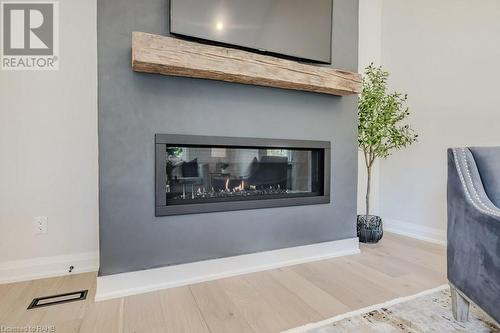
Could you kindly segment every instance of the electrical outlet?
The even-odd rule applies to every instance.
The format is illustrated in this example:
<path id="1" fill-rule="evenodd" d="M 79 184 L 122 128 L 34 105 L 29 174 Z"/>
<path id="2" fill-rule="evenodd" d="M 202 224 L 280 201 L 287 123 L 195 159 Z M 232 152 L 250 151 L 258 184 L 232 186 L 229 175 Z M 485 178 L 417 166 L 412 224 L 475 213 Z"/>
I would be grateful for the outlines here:
<path id="1" fill-rule="evenodd" d="M 34 234 L 47 234 L 48 230 L 48 218 L 45 216 L 38 216 L 33 218 L 33 230 Z"/>

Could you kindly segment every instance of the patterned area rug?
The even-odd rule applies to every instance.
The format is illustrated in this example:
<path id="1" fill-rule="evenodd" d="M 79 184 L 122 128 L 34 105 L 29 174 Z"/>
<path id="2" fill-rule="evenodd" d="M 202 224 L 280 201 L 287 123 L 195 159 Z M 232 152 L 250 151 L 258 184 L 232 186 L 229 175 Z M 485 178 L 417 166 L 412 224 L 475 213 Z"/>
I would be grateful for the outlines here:
<path id="1" fill-rule="evenodd" d="M 333 333 L 364 332 L 385 333 L 402 332 L 415 333 L 438 332 L 442 333 L 449 332 L 471 332 L 476 333 L 489 332 L 500 332 L 500 328 L 486 315 L 478 308 L 471 306 L 468 323 L 460 323 L 454 320 L 451 310 L 451 299 L 449 287 L 444 286 L 415 295 L 391 301 L 386 303 L 357 311 L 334 317 L 318 323 L 310 324 L 289 330 L 286 333 L 297 333 L 301 332 L 314 333 Z"/>

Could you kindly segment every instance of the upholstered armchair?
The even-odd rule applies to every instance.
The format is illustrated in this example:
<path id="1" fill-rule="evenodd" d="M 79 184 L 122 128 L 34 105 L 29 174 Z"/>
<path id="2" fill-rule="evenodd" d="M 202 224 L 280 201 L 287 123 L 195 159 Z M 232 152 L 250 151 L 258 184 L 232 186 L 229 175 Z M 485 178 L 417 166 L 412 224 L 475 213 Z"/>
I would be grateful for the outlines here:
<path id="1" fill-rule="evenodd" d="M 452 304 L 454 317 L 460 321 L 467 320 L 470 301 L 474 303 L 498 322 L 500 322 L 500 147 L 483 147 L 481 148 L 460 148 L 448 150 L 448 229 L 447 258 L 448 278 L 452 293 Z"/>

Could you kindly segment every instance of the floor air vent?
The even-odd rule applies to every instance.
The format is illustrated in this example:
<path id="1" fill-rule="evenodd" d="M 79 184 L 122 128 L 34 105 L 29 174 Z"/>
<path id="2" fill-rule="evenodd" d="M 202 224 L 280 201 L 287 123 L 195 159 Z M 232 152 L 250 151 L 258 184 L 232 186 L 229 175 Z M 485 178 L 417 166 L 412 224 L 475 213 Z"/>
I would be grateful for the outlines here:
<path id="1" fill-rule="evenodd" d="M 71 302 L 85 300 L 88 292 L 88 290 L 79 291 L 55 295 L 35 298 L 33 300 L 29 305 L 28 310 L 42 307 L 54 305 Z"/>

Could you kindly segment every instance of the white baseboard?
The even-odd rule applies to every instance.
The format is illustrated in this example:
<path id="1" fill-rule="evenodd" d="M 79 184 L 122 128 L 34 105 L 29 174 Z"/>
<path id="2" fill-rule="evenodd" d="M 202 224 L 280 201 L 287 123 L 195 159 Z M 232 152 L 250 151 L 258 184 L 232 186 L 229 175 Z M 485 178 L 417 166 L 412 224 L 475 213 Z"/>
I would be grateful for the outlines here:
<path id="1" fill-rule="evenodd" d="M 75 254 L 46 257 L 42 257 L 30 259 L 0 262 L 0 284 L 16 282 L 36 279 L 89 272 L 98 270 L 99 265 L 98 252 L 88 252 Z M 69 266 L 74 266 L 72 273 L 69 273 Z"/>
<path id="2" fill-rule="evenodd" d="M 327 242 L 250 254 L 177 265 L 98 277 L 95 301 L 99 301 L 170 288 L 244 274 L 329 258 L 360 253 L 359 248 L 358 238 L 351 238 L 342 240 Z"/>
<path id="3" fill-rule="evenodd" d="M 442 245 L 446 245 L 446 232 L 447 231 L 405 222 L 393 219 L 385 219 L 384 217 L 383 222 L 384 226 L 383 227 L 385 231 L 410 237 L 434 243 Z"/>

